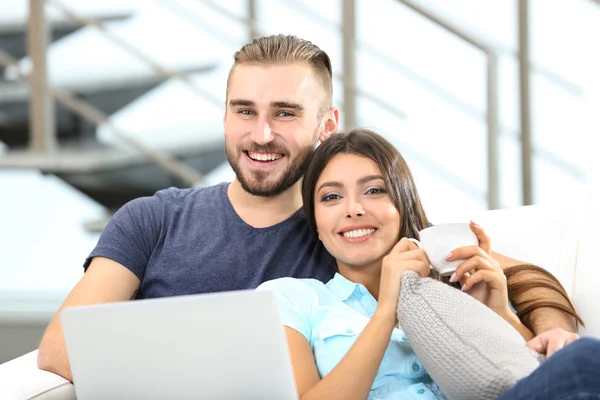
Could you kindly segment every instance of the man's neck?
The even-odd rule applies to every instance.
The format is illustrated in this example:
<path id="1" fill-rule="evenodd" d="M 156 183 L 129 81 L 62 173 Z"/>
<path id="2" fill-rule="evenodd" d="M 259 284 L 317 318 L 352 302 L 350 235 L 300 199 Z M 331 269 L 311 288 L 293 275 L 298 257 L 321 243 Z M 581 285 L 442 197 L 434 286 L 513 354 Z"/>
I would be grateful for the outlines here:
<path id="1" fill-rule="evenodd" d="M 302 207 L 302 201 L 300 189 L 301 181 L 300 181 L 279 195 L 271 197 L 264 197 L 252 195 L 243 189 L 239 180 L 235 179 L 228 187 L 228 197 L 235 211 L 244 222 L 255 228 L 263 228 L 275 225 L 287 219 Z"/>

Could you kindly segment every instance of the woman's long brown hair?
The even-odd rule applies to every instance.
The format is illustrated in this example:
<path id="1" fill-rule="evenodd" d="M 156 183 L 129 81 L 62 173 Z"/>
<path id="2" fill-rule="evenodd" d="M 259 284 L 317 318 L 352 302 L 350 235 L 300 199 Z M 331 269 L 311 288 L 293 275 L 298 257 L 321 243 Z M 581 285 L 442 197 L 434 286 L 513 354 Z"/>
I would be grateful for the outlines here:
<path id="1" fill-rule="evenodd" d="M 557 278 L 550 272 L 540 267 L 530 264 L 523 264 L 504 268 L 504 273 L 507 279 L 508 295 L 510 301 L 517 311 L 517 315 L 521 321 L 525 323 L 532 311 L 541 308 L 554 308 L 566 313 L 572 317 L 576 322 L 576 329 L 579 325 L 585 326 L 584 322 L 575 309 L 567 293 Z M 533 299 L 520 302 L 516 300 L 523 294 L 534 288 L 545 288 L 550 289 L 558 293 L 563 301 L 557 300 L 548 301 L 546 300 Z M 518 279 L 519 273 L 536 272 L 534 277 L 528 276 L 528 279 Z"/>

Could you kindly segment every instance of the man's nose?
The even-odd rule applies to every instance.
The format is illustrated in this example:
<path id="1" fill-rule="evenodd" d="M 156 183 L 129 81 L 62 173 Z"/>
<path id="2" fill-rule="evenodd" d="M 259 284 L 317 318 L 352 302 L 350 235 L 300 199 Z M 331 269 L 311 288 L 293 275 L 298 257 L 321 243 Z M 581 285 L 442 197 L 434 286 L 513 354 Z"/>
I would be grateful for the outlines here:
<path id="1" fill-rule="evenodd" d="M 274 137 L 270 127 L 268 121 L 263 120 L 259 120 L 254 128 L 251 133 L 250 137 L 252 141 L 260 145 L 266 144 L 272 141 Z"/>

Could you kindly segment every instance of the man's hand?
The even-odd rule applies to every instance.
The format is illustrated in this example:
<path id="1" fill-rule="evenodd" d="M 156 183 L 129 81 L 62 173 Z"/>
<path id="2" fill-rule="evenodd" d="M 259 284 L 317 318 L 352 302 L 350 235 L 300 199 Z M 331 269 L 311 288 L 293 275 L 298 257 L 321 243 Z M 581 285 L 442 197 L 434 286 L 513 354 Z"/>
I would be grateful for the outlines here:
<path id="1" fill-rule="evenodd" d="M 556 328 L 551 330 L 544 332 L 528 342 L 529 347 L 539 353 L 544 354 L 548 358 L 556 352 L 579 338 L 579 335 L 575 333 L 569 332 L 559 328 Z"/>

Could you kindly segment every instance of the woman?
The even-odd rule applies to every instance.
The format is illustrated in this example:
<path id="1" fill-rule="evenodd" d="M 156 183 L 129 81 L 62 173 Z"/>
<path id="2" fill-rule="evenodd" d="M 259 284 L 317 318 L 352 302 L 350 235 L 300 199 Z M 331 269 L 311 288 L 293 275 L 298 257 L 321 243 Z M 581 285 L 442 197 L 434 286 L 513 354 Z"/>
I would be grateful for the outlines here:
<path id="1" fill-rule="evenodd" d="M 298 392 L 301 399 L 380 399 L 403 398 L 436 399 L 444 397 L 421 365 L 398 324 L 396 312 L 402 273 L 411 269 L 424 278 L 432 274 L 426 254 L 407 238 L 418 238 L 418 232 L 429 225 L 409 169 L 399 152 L 381 136 L 367 130 L 356 130 L 346 134 L 338 133 L 319 146 L 312 157 L 303 181 L 302 196 L 309 225 L 337 261 L 338 273 L 326 284 L 310 279 L 283 278 L 263 283 L 258 289 L 275 291 L 286 333 Z M 489 238 L 481 228 L 472 223 L 471 228 L 479 239 L 480 246 L 460 248 L 461 258 L 465 260 L 450 281 L 477 298 L 510 323 L 527 339 L 534 337 L 510 309 L 505 275 L 498 262 L 490 256 Z"/>

